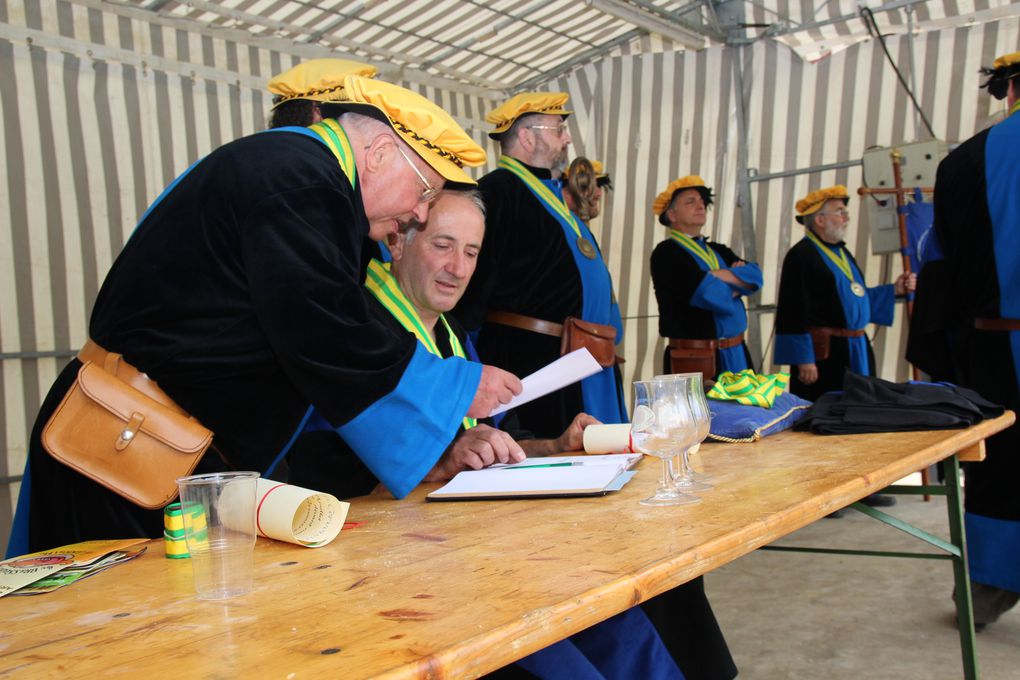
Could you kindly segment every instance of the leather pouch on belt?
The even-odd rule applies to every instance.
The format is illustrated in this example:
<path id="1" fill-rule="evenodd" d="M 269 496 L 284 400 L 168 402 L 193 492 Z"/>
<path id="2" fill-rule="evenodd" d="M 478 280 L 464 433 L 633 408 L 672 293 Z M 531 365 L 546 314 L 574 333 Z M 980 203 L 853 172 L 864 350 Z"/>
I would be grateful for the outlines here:
<path id="1" fill-rule="evenodd" d="M 809 329 L 812 341 L 815 357 L 815 362 L 826 360 L 829 357 L 831 344 L 831 333 L 827 328 L 813 327 Z"/>
<path id="2" fill-rule="evenodd" d="M 568 317 L 564 320 L 561 343 L 561 356 L 583 347 L 587 348 L 599 365 L 605 368 L 615 365 L 616 361 L 615 347 L 616 329 L 612 326 L 593 323 L 574 317 Z"/>
<path id="3" fill-rule="evenodd" d="M 212 432 L 195 420 L 152 399 L 91 362 L 86 362 L 80 369 L 76 380 L 42 431 L 42 445 L 56 459 L 139 506 L 150 509 L 163 508 L 178 496 L 176 478 L 192 472 L 212 441 Z"/>
<path id="4" fill-rule="evenodd" d="M 698 372 L 703 374 L 705 380 L 715 379 L 716 373 L 716 352 L 714 348 L 708 347 L 681 347 L 669 346 L 672 373 L 689 373 Z"/>

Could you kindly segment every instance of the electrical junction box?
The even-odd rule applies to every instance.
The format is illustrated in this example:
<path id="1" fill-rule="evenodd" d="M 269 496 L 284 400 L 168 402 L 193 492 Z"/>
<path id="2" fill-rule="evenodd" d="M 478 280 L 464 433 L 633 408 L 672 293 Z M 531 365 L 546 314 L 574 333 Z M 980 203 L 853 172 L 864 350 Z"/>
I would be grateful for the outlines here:
<path id="1" fill-rule="evenodd" d="M 864 186 L 873 189 L 895 189 L 894 171 L 891 154 L 894 149 L 899 150 L 902 155 L 901 166 L 902 184 L 904 188 L 922 187 L 929 188 L 934 186 L 938 163 L 949 153 L 950 148 L 947 143 L 939 140 L 930 140 L 891 147 L 871 149 L 865 152 L 862 157 Z M 901 248 L 895 194 L 861 196 L 861 212 L 871 230 L 872 253 L 877 254 L 899 252 Z M 925 194 L 925 201 L 931 201 L 931 194 Z M 906 202 L 913 200 L 907 196 Z"/>

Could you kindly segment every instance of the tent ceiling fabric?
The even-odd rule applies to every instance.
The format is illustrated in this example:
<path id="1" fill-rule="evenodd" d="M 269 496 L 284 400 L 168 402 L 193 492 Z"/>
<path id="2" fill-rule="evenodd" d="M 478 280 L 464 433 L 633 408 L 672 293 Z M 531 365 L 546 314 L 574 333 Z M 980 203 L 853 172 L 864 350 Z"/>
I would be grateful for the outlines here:
<path id="1" fill-rule="evenodd" d="M 199 25 L 210 32 L 226 30 L 248 32 L 254 40 L 289 41 L 304 58 L 313 54 L 344 56 L 374 63 L 388 81 L 408 80 L 448 88 L 455 84 L 497 98 L 517 90 L 538 88 L 565 73 L 605 56 L 702 48 L 721 43 L 739 44 L 772 38 L 784 43 L 803 59 L 815 62 L 871 37 L 860 10 L 871 8 L 883 35 L 969 25 L 1020 15 L 1020 4 L 1013 0 L 616 0 L 140 0 L 109 0 L 107 4 L 138 8 L 165 18 Z"/>
<path id="2" fill-rule="evenodd" d="M 719 32 L 703 23 L 704 0 L 680 2 L 655 0 L 357 0 L 147 0 L 127 4 L 167 17 L 202 24 L 211 29 L 247 30 L 255 38 L 287 39 L 303 47 L 321 47 L 324 56 L 329 53 L 374 63 L 388 79 L 402 79 L 408 69 L 502 94 L 551 79 L 566 65 L 603 56 L 617 46 L 650 35 L 663 38 L 662 49 L 702 48 L 709 44 L 709 36 L 722 37 Z"/>
<path id="3" fill-rule="evenodd" d="M 751 34 L 756 39 L 771 37 L 788 46 L 803 59 L 814 62 L 836 53 L 871 37 L 861 13 L 863 7 L 871 9 L 882 35 L 904 34 L 912 27 L 916 32 L 973 25 L 1020 15 L 1020 4 L 1015 0 L 830 0 L 766 0 L 749 2 L 747 23 L 756 26 Z"/>

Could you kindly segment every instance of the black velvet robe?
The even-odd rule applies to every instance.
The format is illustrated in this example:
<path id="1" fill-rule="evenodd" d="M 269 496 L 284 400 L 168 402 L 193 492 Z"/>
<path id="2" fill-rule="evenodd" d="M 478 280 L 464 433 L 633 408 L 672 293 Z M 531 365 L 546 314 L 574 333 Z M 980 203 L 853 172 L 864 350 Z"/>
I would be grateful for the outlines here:
<path id="1" fill-rule="evenodd" d="M 847 323 L 842 303 L 836 290 L 834 276 L 811 241 L 806 237 L 790 248 L 783 261 L 777 305 L 776 334 L 805 334 L 809 326 L 846 328 Z M 806 385 L 799 380 L 797 366 L 791 366 L 790 392 L 812 402 L 825 392 L 842 389 L 844 373 L 851 364 L 847 338 L 832 337 L 829 358 L 816 362 L 819 378 L 814 384 Z M 869 374 L 874 374 L 875 360 L 869 339 L 867 343 Z M 853 267 L 858 267 L 852 254 L 846 251 Z"/>
<path id="2" fill-rule="evenodd" d="M 191 169 L 148 211 L 114 263 L 98 295 L 90 324 L 90 336 L 105 349 L 123 353 L 127 360 L 155 380 L 179 404 L 215 433 L 214 446 L 235 468 L 264 471 L 289 440 L 312 403 L 337 427 L 395 388 L 417 345 L 411 334 L 395 334 L 370 316 L 362 286 L 362 249 L 369 230 L 358 187 L 352 187 L 327 148 L 315 140 L 288 131 L 252 135 L 219 148 Z M 55 461 L 41 448 L 39 433 L 76 374 L 79 364 L 75 359 L 62 373 L 44 401 L 30 443 L 31 481 L 29 538 L 31 551 L 88 539 L 161 535 L 162 511 L 145 511 Z M 197 471 L 222 469 L 225 463 L 210 449 Z"/>
<path id="3" fill-rule="evenodd" d="M 996 269 L 996 259 L 987 196 L 985 152 L 989 128 L 964 142 L 940 164 L 936 178 L 934 227 L 945 254 L 943 297 L 935 303 L 945 311 L 941 320 L 948 337 L 952 339 L 951 366 L 928 365 L 926 369 L 954 376 L 960 384 L 974 389 L 986 398 L 1015 411 L 1020 410 L 1020 398 L 1008 334 L 1004 332 L 977 331 L 973 327 L 974 318 L 998 318 L 1000 314 L 1000 292 Z M 1020 521 L 1020 503 L 1016 488 L 1020 474 L 1020 428 L 1016 425 L 986 440 L 987 458 L 983 462 L 966 464 L 965 508 L 969 512 L 996 519 Z M 1017 257 L 1016 253 L 1000 253 L 998 257 Z M 1007 291 L 1016 296 L 1019 291 Z"/>
<path id="4" fill-rule="evenodd" d="M 659 314 L 659 335 L 665 338 L 717 339 L 717 330 L 714 316 L 711 311 L 692 305 L 690 301 L 707 273 L 699 267 L 693 256 L 669 238 L 656 246 L 650 258 L 650 268 Z M 706 244 L 715 251 L 726 267 L 731 267 L 733 263 L 742 259 L 728 247 L 722 244 L 706 240 Z M 664 349 L 662 368 L 663 373 L 672 373 L 669 346 Z M 752 365 L 749 352 L 744 342 L 743 348 L 748 367 Z M 716 356 L 717 366 L 723 366 L 718 350 Z"/>

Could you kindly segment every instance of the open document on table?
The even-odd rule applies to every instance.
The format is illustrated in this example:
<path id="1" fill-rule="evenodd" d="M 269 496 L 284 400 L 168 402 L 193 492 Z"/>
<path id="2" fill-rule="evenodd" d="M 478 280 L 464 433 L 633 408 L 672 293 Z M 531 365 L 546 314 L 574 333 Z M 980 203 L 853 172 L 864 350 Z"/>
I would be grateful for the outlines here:
<path id="1" fill-rule="evenodd" d="M 481 470 L 461 472 L 444 486 L 428 494 L 427 499 L 432 501 L 499 499 L 602 495 L 622 488 L 636 473 L 629 469 L 641 458 L 641 454 L 615 454 L 611 455 L 553 457 L 549 458 L 531 458 L 513 465 L 497 465 Z"/>

